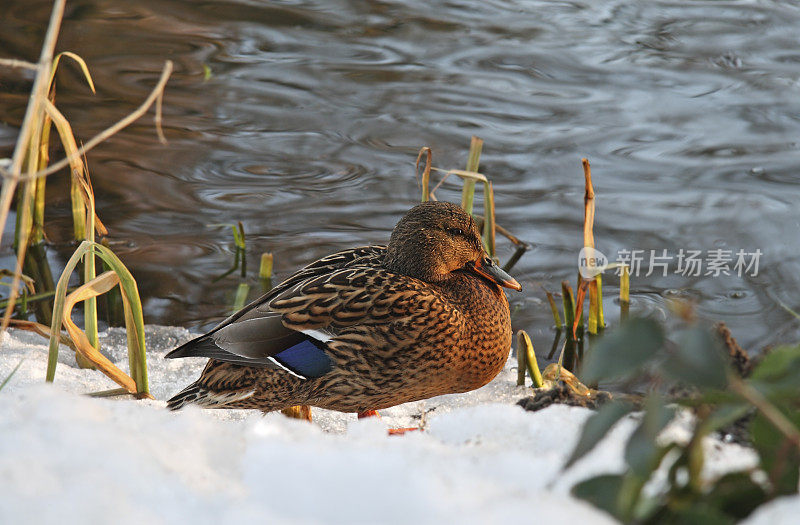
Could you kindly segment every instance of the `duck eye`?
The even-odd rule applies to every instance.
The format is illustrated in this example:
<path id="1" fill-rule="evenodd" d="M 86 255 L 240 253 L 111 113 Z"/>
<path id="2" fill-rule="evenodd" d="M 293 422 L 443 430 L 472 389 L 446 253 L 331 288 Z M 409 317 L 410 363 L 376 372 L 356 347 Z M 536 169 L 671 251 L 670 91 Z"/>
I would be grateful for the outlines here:
<path id="1" fill-rule="evenodd" d="M 452 235 L 464 235 L 464 231 L 462 230 L 463 229 L 450 227 L 446 230 Z"/>

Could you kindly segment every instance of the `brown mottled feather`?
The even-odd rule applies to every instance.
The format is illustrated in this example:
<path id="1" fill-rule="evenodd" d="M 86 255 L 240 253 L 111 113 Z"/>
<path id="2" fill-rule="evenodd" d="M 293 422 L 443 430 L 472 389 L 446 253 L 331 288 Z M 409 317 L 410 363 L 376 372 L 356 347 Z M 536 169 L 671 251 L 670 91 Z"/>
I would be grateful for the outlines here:
<path id="1" fill-rule="evenodd" d="M 473 219 L 451 204 L 437 203 L 418 206 L 395 229 L 389 247 L 358 248 L 326 257 L 297 272 L 275 290 L 222 323 L 215 331 L 241 319 L 280 315 L 284 328 L 294 330 L 322 329 L 334 335 L 325 348 L 334 366 L 322 377 L 302 379 L 282 369 L 250 366 L 211 359 L 198 381 L 170 400 L 172 409 L 190 402 L 209 407 L 250 408 L 271 411 L 302 404 L 348 412 L 364 412 L 443 394 L 469 391 L 490 382 L 504 366 L 512 342 L 509 308 L 505 294 L 498 285 L 462 269 L 465 263 L 484 255 Z M 454 233 L 452 242 L 441 232 L 455 224 L 462 230 L 463 241 Z M 213 337 L 214 330 L 187 345 Z"/>

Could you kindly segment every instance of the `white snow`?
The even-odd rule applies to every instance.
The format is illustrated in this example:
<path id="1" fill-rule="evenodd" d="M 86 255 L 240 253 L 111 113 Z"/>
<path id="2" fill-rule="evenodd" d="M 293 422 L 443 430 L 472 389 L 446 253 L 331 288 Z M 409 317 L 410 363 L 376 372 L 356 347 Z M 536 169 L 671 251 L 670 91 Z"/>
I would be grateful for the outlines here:
<path id="1" fill-rule="evenodd" d="M 403 405 L 382 411 L 382 419 L 356 420 L 355 416 L 314 409 L 313 425 L 274 414 L 263 416 L 258 412 L 187 409 L 172 413 L 165 409 L 165 400 L 198 376 L 204 359 L 163 360 L 163 354 L 192 335 L 182 328 L 147 327 L 150 385 L 156 401 L 90 398 L 81 394 L 117 386 L 98 372 L 78 369 L 69 349 L 62 348 L 54 385 L 44 384 L 47 354 L 46 341 L 35 334 L 11 330 L 0 345 L 0 381 L 23 359 L 23 364 L 0 395 L 0 523 L 118 524 L 219 523 L 439 523 L 561 522 L 612 523 L 610 516 L 568 495 L 571 485 L 594 474 L 622 471 L 624 441 L 636 425 L 635 415 L 622 421 L 592 453 L 566 472 L 561 469 L 590 410 L 556 405 L 532 414 L 513 404 L 529 392 L 514 384 L 516 372 L 509 366 L 494 382 L 477 391 Z M 754 464 L 751 450 L 708 439 L 708 476 Z M 752 523 L 787 523 L 799 505 L 796 497 L 766 505 L 753 516 Z M 101 345 L 119 367 L 127 369 L 124 331 L 112 329 L 102 335 Z M 687 440 L 691 421 L 685 417 L 672 424 L 662 439 Z M 424 420 L 425 431 L 388 437 L 386 427 L 417 426 Z"/>

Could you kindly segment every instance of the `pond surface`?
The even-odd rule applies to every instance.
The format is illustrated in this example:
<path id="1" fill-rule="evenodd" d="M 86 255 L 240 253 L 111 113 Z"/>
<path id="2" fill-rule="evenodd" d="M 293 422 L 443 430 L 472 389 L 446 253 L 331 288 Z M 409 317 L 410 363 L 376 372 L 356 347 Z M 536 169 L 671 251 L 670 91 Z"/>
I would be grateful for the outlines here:
<path id="1" fill-rule="evenodd" d="M 250 281 L 257 289 L 257 260 L 263 251 L 273 252 L 278 279 L 316 257 L 353 245 L 385 242 L 394 223 L 419 197 L 413 166 L 419 147 L 431 146 L 437 167 L 464 168 L 471 134 L 485 139 L 481 170 L 494 181 L 498 222 L 534 246 L 512 271 L 526 291 L 511 296 L 515 327 L 529 329 L 541 352 L 548 350 L 552 319 L 540 286 L 556 291 L 562 279 L 574 281 L 578 250 L 582 243 L 583 191 L 581 156 L 591 160 L 597 196 L 596 246 L 614 261 L 620 250 L 644 249 L 642 273 L 632 279 L 633 310 L 666 314 L 669 296 L 696 299 L 701 317 L 728 322 L 739 341 L 748 349 L 800 338 L 798 324 L 777 302 L 800 307 L 800 216 L 797 212 L 800 117 L 800 9 L 794 1 L 689 2 L 570 1 L 320 2 L 70 0 L 58 47 L 85 57 L 98 87 L 97 95 L 90 94 L 74 67 L 59 74 L 57 103 L 84 141 L 136 107 L 154 85 L 166 58 L 176 62 L 164 102 L 166 146 L 158 144 L 150 115 L 89 153 L 99 215 L 111 230 L 113 246 L 138 279 L 148 323 L 206 326 L 229 311 L 238 279 L 235 275 L 213 282 L 234 262 L 231 229 L 213 225 L 242 221 L 246 230 Z M 49 12 L 49 2 L 4 0 L 0 9 L 0 55 L 36 60 Z M 3 69 L 0 73 L 0 157 L 10 156 L 30 86 L 30 75 Z M 646 276 L 650 250 L 674 256 L 682 250 L 732 250 L 731 275 L 677 275 L 677 258 Z M 49 183 L 47 235 L 55 247 L 49 253 L 56 268 L 69 256 L 70 217 L 64 175 Z M 758 275 L 733 270 L 737 251 L 760 252 Z M 616 322 L 617 277 L 606 279 L 607 320 Z M 460 188 L 448 183 L 436 193 L 440 199 L 458 200 Z M 3 266 L 11 266 L 9 233 L 5 233 Z M 501 260 L 513 253 L 511 245 L 500 240 Z"/>

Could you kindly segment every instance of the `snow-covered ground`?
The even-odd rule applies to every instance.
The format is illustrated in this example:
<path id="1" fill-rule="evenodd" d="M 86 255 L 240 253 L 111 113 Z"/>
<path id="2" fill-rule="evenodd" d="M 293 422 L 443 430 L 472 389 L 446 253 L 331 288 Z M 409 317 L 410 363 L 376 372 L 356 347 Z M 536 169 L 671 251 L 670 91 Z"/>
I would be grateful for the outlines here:
<path id="1" fill-rule="evenodd" d="M 166 399 L 197 377 L 205 359 L 163 360 L 164 353 L 191 336 L 181 328 L 147 327 L 151 390 L 157 401 L 89 398 L 80 394 L 116 387 L 98 372 L 78 369 L 69 349 L 62 349 L 54 385 L 45 385 L 46 341 L 35 334 L 11 330 L 0 345 L 0 381 L 22 360 L 23 364 L 0 395 L 0 523 L 154 524 L 169 523 L 531 523 L 612 523 L 609 516 L 568 495 L 571 485 L 594 474 L 621 471 L 624 440 L 635 427 L 634 417 L 623 420 L 595 450 L 566 473 L 561 469 L 590 410 L 556 405 L 536 413 L 526 412 L 513 403 L 528 392 L 517 386 L 511 364 L 494 382 L 477 391 L 408 404 L 383 411 L 383 419 L 356 420 L 355 416 L 314 409 L 314 423 L 244 411 L 207 411 L 191 408 L 173 413 L 164 409 Z M 707 440 L 709 475 L 754 464 L 753 453 L 743 447 Z M 798 498 L 786 498 L 761 509 L 748 521 L 772 525 L 792 522 L 800 509 Z M 102 335 L 102 344 L 120 368 L 127 369 L 124 331 L 113 330 Z M 415 426 L 424 421 L 426 431 L 388 437 L 386 427 Z M 667 429 L 671 440 L 688 438 L 686 418 Z"/>

